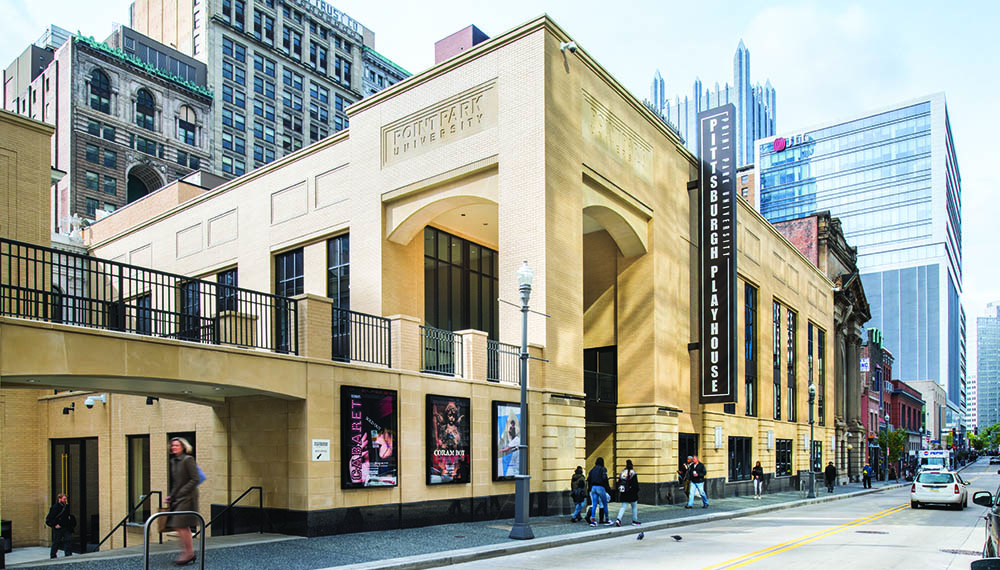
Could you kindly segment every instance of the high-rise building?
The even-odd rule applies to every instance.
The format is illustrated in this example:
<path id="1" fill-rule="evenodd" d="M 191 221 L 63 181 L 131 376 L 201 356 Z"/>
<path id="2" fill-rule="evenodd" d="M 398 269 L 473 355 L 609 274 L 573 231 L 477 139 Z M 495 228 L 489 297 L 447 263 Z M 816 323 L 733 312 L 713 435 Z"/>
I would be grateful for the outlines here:
<path id="1" fill-rule="evenodd" d="M 947 428 L 958 427 L 964 422 L 964 329 L 960 298 L 962 290 L 961 217 L 961 180 L 944 95 L 940 93 L 862 115 L 757 141 L 755 170 L 760 212 L 770 221 L 778 222 L 825 210 L 841 219 L 847 240 L 858 247 L 858 265 L 873 317 L 867 326 L 883 331 L 886 346 L 894 355 L 898 380 L 933 380 L 941 384 L 948 396 Z"/>
<path id="2" fill-rule="evenodd" d="M 651 108 L 660 114 L 664 114 L 666 106 L 665 82 L 658 68 L 654 73 L 650 89 L 650 97 L 649 101 Z"/>
<path id="3" fill-rule="evenodd" d="M 972 374 L 967 377 L 966 419 L 966 425 L 972 427 L 978 425 L 978 397 L 977 374 Z"/>
<path id="4" fill-rule="evenodd" d="M 700 79 L 695 79 L 692 97 L 676 97 L 673 103 L 668 102 L 660 111 L 669 123 L 675 126 L 684 140 L 687 148 L 696 153 L 698 148 L 697 112 L 732 102 L 736 109 L 737 167 L 752 163 L 754 158 L 753 144 L 754 140 L 775 134 L 775 116 L 776 94 L 769 80 L 763 85 L 750 83 L 750 53 L 741 40 L 734 56 L 732 85 L 727 83 L 721 88 L 717 82 L 713 89 L 705 89 Z M 654 109 L 657 101 L 655 97 L 658 78 L 661 93 L 664 87 L 658 70 L 654 76 L 652 91 Z"/>
<path id="5" fill-rule="evenodd" d="M 206 86 L 206 65 L 124 26 L 118 26 L 106 42 L 70 33 L 52 25 L 47 32 L 4 70 L 4 109 L 56 126 L 52 144 L 52 166 L 67 173 L 55 186 L 52 204 L 52 228 L 58 233 L 66 233 L 85 220 L 94 221 L 195 170 L 210 168 L 211 139 L 207 134 L 212 114 L 213 94 Z"/>
<path id="6" fill-rule="evenodd" d="M 216 151 L 212 158 L 216 172 L 235 177 L 349 126 L 345 108 L 378 87 L 381 76 L 383 87 L 396 83 L 405 72 L 396 66 L 376 65 L 366 71 L 365 62 L 381 62 L 383 57 L 365 57 L 365 46 L 374 47 L 374 32 L 322 0 L 136 0 L 130 7 L 130 17 L 134 28 L 208 64 L 208 84 L 215 92 L 218 102 L 211 129 Z M 375 72 L 367 92 L 364 83 L 369 70 Z"/>
<path id="7" fill-rule="evenodd" d="M 977 373 L 976 377 L 977 387 L 977 426 L 981 428 L 990 426 L 1000 422 L 1000 303 L 992 303 L 987 306 L 986 316 L 977 318 Z"/>

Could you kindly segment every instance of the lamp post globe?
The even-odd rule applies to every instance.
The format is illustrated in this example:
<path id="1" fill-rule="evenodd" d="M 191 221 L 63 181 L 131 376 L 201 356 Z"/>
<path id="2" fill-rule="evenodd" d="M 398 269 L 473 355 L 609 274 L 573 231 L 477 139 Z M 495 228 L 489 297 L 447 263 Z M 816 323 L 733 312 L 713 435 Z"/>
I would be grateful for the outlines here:
<path id="1" fill-rule="evenodd" d="M 808 455 L 809 467 L 808 465 L 809 480 L 807 498 L 815 498 L 815 467 L 814 438 L 814 406 L 816 391 L 815 384 L 810 383 L 808 387 L 809 420 L 810 430 L 810 434 Z"/>

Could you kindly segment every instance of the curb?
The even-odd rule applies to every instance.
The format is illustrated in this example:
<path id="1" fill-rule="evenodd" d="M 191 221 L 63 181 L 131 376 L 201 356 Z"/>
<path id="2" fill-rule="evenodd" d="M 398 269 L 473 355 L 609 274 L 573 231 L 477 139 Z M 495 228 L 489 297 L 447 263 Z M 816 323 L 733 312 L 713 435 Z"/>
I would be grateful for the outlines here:
<path id="1" fill-rule="evenodd" d="M 732 511 L 704 514 L 672 520 L 650 522 L 637 529 L 633 527 L 621 527 L 605 528 L 595 531 L 591 530 L 522 542 L 514 542 L 427 554 L 349 565 L 329 567 L 321 570 L 417 570 L 463 563 L 606 539 L 616 538 L 641 532 L 669 529 L 718 520 L 726 520 L 802 506 L 845 499 L 906 487 L 910 483 L 904 483 L 810 499 L 801 499 L 773 505 L 752 507 Z"/>

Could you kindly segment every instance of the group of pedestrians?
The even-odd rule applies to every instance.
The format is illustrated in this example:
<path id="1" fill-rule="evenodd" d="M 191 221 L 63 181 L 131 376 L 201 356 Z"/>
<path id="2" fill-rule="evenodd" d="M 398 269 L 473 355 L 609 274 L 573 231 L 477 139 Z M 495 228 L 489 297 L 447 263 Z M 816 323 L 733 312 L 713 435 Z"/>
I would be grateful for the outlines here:
<path id="1" fill-rule="evenodd" d="M 586 521 L 593 528 L 600 524 L 620 526 L 627 507 L 631 507 L 632 524 L 638 527 L 641 523 L 638 519 L 637 506 L 639 487 L 638 477 L 631 460 L 627 460 L 625 469 L 617 476 L 617 489 L 620 508 L 617 517 L 612 521 L 608 516 L 608 504 L 610 500 L 611 485 L 603 457 L 598 457 L 594 466 L 585 478 L 582 465 L 577 467 L 571 481 L 571 493 L 576 506 L 571 521 L 576 522 L 580 521 L 589 491 L 591 505 L 586 514 Z"/>

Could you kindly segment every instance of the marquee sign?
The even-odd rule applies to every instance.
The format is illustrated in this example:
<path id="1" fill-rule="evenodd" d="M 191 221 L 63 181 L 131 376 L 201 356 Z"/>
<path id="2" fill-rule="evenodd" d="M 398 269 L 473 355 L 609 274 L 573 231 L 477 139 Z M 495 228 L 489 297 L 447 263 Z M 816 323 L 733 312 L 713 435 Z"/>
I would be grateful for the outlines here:
<path id="1" fill-rule="evenodd" d="M 735 338 L 737 332 L 735 299 L 737 290 L 736 243 L 736 200 L 734 188 L 735 161 L 735 108 L 731 103 L 699 113 L 697 118 L 700 131 L 699 157 L 700 161 L 700 338 L 701 372 L 700 403 L 736 403 L 737 350 Z"/>

